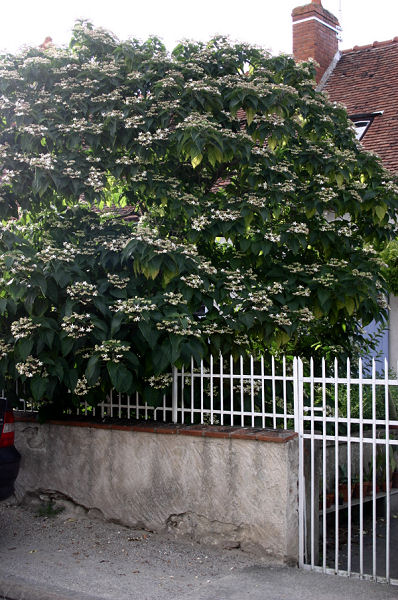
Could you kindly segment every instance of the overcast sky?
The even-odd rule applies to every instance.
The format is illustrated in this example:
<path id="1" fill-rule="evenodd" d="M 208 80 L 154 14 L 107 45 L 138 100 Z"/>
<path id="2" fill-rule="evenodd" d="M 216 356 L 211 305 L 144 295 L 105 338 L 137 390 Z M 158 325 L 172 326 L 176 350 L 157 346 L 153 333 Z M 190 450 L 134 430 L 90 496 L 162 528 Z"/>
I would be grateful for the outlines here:
<path id="1" fill-rule="evenodd" d="M 109 29 L 121 39 L 132 37 L 143 39 L 152 34 L 161 37 L 170 50 L 178 41 L 185 38 L 207 40 L 216 33 L 227 34 L 233 39 L 251 42 L 270 49 L 274 53 L 291 51 L 291 10 L 306 1 L 294 0 L 199 0 L 192 2 L 184 0 L 1 0 L 0 49 L 15 52 L 23 45 L 39 45 L 46 36 L 51 36 L 57 46 L 69 43 L 71 29 L 76 19 L 87 18 L 96 25 Z M 389 39 L 398 36 L 398 0 L 323 0 L 324 7 L 340 18 L 343 29 L 341 49 Z"/>

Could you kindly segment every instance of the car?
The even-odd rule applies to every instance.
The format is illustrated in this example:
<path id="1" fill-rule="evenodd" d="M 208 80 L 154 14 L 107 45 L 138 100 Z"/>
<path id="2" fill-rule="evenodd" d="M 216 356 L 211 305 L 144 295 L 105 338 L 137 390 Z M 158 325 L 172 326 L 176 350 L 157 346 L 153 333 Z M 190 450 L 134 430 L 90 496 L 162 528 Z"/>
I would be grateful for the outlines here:
<path id="1" fill-rule="evenodd" d="M 7 400 L 4 398 L 0 398 L 0 500 L 4 500 L 10 497 L 14 492 L 14 483 L 18 475 L 21 457 L 14 445 L 15 424 L 13 412 L 7 405 Z"/>

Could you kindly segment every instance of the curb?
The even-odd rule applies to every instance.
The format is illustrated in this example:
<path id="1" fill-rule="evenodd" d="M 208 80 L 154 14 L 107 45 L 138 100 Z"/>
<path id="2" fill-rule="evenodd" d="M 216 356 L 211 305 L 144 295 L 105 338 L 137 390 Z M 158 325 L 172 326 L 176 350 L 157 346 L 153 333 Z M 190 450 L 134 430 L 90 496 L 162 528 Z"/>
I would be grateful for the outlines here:
<path id="1" fill-rule="evenodd" d="M 68 590 L 49 585 L 43 585 L 37 582 L 29 581 L 10 573 L 0 572 L 0 600 L 105 600 L 97 596 L 89 595 L 85 593 Z"/>

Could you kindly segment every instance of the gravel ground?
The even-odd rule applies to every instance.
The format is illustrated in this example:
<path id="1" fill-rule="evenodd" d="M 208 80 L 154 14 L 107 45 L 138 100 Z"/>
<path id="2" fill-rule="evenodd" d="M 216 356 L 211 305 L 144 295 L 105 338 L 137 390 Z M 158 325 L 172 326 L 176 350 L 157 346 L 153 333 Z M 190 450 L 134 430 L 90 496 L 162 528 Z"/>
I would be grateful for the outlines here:
<path id="1" fill-rule="evenodd" d="M 369 582 L 322 574 L 271 564 L 257 557 L 235 549 L 230 550 L 200 545 L 143 530 L 135 530 L 99 519 L 88 518 L 84 511 L 68 504 L 65 511 L 49 516 L 48 504 L 38 503 L 23 507 L 3 501 L 0 505 L 0 600 L 272 600 L 336 600 L 340 598 L 347 600 L 397 600 L 398 588 Z"/>
<path id="2" fill-rule="evenodd" d="M 98 519 L 89 519 L 68 510 L 52 516 L 43 515 L 43 505 L 23 507 L 4 502 L 0 506 L 0 571 L 24 578 L 40 584 L 59 585 L 67 589 L 98 596 L 105 599 L 129 600 L 133 598 L 173 600 L 190 592 L 209 585 L 216 579 L 231 573 L 235 570 L 265 563 L 259 559 L 241 551 L 207 547 L 187 541 L 175 540 L 168 536 L 140 530 L 136 530 Z"/>

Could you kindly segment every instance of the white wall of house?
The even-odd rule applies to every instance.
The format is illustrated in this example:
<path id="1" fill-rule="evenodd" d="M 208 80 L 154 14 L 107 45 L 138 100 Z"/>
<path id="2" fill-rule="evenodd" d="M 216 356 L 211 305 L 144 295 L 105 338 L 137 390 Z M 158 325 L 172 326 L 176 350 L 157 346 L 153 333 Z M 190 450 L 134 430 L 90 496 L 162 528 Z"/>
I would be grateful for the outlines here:
<path id="1" fill-rule="evenodd" d="M 389 302 L 390 309 L 389 320 L 389 365 L 392 370 L 398 371 L 397 367 L 398 359 L 398 297 L 390 295 Z"/>

